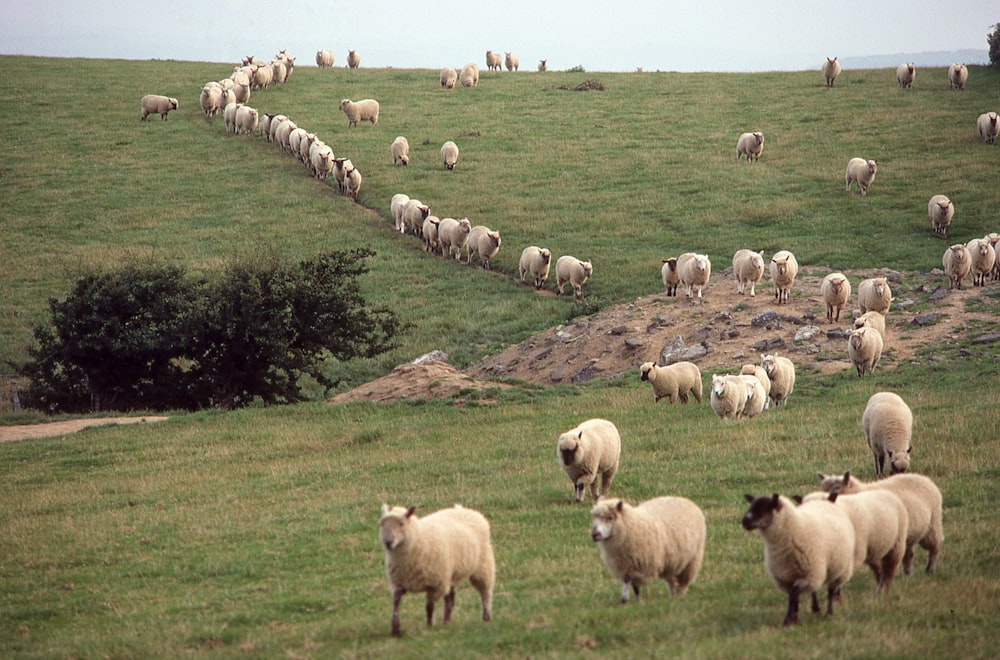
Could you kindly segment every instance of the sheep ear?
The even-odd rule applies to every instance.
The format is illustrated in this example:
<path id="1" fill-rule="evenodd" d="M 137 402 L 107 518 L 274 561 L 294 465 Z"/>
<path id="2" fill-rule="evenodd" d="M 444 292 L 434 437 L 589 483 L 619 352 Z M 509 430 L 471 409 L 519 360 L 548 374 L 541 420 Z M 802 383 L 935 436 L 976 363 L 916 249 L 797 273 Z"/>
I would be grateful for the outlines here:
<path id="1" fill-rule="evenodd" d="M 416 506 L 412 506 L 407 509 L 407 511 L 405 515 L 406 518 L 410 518 L 415 512 L 416 508 Z"/>
<path id="2" fill-rule="evenodd" d="M 381 506 L 380 515 L 384 515 L 389 511 L 389 507 L 387 503 L 383 503 Z"/>
<path id="3" fill-rule="evenodd" d="M 848 471 L 844 473 L 842 481 L 845 486 L 847 485 L 850 479 L 850 472 Z"/>
<path id="4" fill-rule="evenodd" d="M 755 499 L 753 495 L 749 494 L 744 494 L 745 499 L 748 503 L 752 503 Z"/>
<path id="5" fill-rule="evenodd" d="M 619 499 L 615 507 L 616 511 L 621 512 L 623 509 L 624 504 L 624 500 L 620 499 Z"/>
<path id="6" fill-rule="evenodd" d="M 908 454 L 912 452 L 912 446 L 910 447 L 908 447 L 906 451 L 907 451 L 907 455 Z"/>
<path id="7" fill-rule="evenodd" d="M 781 504 L 780 497 L 778 493 L 774 493 L 772 496 L 772 501 L 774 510 L 780 510 L 782 505 Z"/>
<path id="8" fill-rule="evenodd" d="M 801 505 L 803 501 L 803 497 L 800 495 L 793 495 L 792 498 L 796 503 Z"/>
<path id="9" fill-rule="evenodd" d="M 818 478 L 821 482 L 825 480 L 827 478 L 826 477 L 823 473 L 819 472 L 816 473 Z"/>
<path id="10" fill-rule="evenodd" d="M 582 429 L 578 434 L 578 439 L 582 439 Z"/>
<path id="11" fill-rule="evenodd" d="M 836 502 L 838 496 L 838 492 L 831 492 L 828 497 L 829 502 Z"/>

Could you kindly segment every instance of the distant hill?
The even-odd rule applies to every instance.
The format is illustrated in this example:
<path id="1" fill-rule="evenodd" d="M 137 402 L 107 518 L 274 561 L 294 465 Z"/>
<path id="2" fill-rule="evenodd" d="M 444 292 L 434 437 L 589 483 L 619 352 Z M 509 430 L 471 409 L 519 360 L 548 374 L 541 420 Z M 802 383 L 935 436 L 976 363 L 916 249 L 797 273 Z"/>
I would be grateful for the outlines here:
<path id="1" fill-rule="evenodd" d="M 858 56 L 846 56 L 837 58 L 844 68 L 867 69 L 889 67 L 895 67 L 902 63 L 912 63 L 918 66 L 946 66 L 958 62 L 968 64 L 989 64 L 989 57 L 987 49 L 965 49 L 952 51 L 932 51 L 916 53 L 901 53 L 880 55 Z"/>

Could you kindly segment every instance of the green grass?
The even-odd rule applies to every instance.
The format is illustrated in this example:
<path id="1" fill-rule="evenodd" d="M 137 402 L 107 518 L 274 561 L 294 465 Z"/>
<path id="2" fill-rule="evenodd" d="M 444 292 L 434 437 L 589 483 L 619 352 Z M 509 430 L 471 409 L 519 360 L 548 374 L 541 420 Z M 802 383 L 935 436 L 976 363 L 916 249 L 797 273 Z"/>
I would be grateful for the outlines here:
<path id="1" fill-rule="evenodd" d="M 653 405 L 647 387 L 633 379 L 575 387 L 523 386 L 496 392 L 497 403 L 437 401 L 296 406 L 180 415 L 157 425 L 91 428 L 68 437 L 0 445 L 0 656 L 173 657 L 184 654 L 331 657 L 503 657 L 603 655 L 697 657 L 992 657 L 999 641 L 993 621 L 1000 592 L 996 497 L 1000 460 L 1000 363 L 997 346 L 971 344 L 972 338 L 997 326 L 951 319 L 949 343 L 869 378 L 802 373 L 788 406 L 747 423 L 724 423 L 703 406 Z M 378 360 L 330 366 L 353 384 L 436 347 L 460 366 L 582 312 L 659 291 L 659 259 L 690 249 L 709 253 L 720 272 L 737 247 L 794 250 L 803 267 L 933 269 L 945 247 L 927 228 L 926 199 L 944 191 L 956 201 L 955 241 L 996 231 L 998 150 L 976 142 L 974 117 L 994 105 L 1000 74 L 974 67 L 965 94 L 947 91 L 944 69 L 922 70 L 918 88 L 898 90 L 891 71 L 848 71 L 828 90 L 817 72 L 758 74 L 483 74 L 480 89 L 442 92 L 435 71 L 298 69 L 288 85 L 257 94 L 251 105 L 287 114 L 356 162 L 366 178 L 360 199 L 375 215 L 307 177 L 301 164 L 256 139 L 230 136 L 196 110 L 198 88 L 227 72 L 219 64 L 0 58 L 0 220 L 0 363 L 24 360 L 34 325 L 47 319 L 46 299 L 63 295 L 86 268 L 137 257 L 175 260 L 201 270 L 263 244 L 298 258 L 320 249 L 371 245 L 378 253 L 364 287 L 375 302 L 393 307 L 415 326 L 398 349 Z M 934 478 L 944 492 L 946 541 L 937 574 L 899 577 L 889 595 L 877 598 L 870 573 L 858 572 L 833 620 L 805 616 L 799 629 L 783 630 L 784 597 L 764 575 L 761 539 L 742 530 L 743 493 L 803 493 L 815 487 L 814 472 L 849 470 L 868 479 L 873 468 L 859 428 L 865 400 L 880 388 L 898 391 L 915 411 L 914 468 Z M 643 603 L 623 606 L 588 534 L 588 505 L 575 505 L 553 449 L 559 433 L 588 417 L 607 417 L 620 427 L 625 452 L 613 492 L 634 502 L 665 493 L 688 496 L 706 511 L 710 533 L 703 572 L 686 597 L 673 599 L 662 582 L 647 589 Z M 376 534 L 379 504 L 416 504 L 425 513 L 460 501 L 490 517 L 499 570 L 493 624 L 480 623 L 473 589 L 461 586 L 453 625 L 424 628 L 422 596 L 404 597 L 401 641 L 389 638 L 390 600 Z M 504 242 L 492 274 L 428 256 L 413 238 L 392 233 L 387 201 L 397 191 L 421 198 L 440 215 L 467 216 L 502 232 Z M 594 260 L 596 276 L 585 286 L 586 304 L 536 294 L 516 280 L 519 250 L 530 243 Z M 867 199 L 843 191 L 843 168 L 854 154 L 879 159 L 880 171 Z M 347 129 L 338 101 L 372 96 L 383 102 L 379 126 Z M 138 122 L 137 98 L 150 91 L 179 97 L 182 107 L 166 122 Z M 735 140 L 744 129 L 766 133 L 764 156 L 753 166 L 735 165 Z M 387 146 L 400 133 L 411 143 L 411 167 L 393 169 Z M 458 169 L 448 174 L 438 166 L 437 151 L 450 138 L 463 149 Z M 970 310 L 1000 312 L 995 291 L 970 301 Z M 560 91 L 587 78 L 601 79 L 605 92 Z M 31 413 L 3 422 L 38 421 Z"/>

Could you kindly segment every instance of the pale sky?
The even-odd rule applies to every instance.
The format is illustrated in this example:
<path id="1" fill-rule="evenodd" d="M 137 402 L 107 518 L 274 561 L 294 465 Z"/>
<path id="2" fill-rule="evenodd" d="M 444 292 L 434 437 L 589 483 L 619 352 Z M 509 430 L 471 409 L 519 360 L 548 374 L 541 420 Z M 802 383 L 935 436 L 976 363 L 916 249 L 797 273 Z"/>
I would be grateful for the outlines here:
<path id="1" fill-rule="evenodd" d="M 0 54 L 123 59 L 169 59 L 232 63 L 249 54 L 267 60 L 285 48 L 303 65 L 314 66 L 316 49 L 333 50 L 336 66 L 344 66 L 348 48 L 359 51 L 362 67 L 439 68 L 474 61 L 484 68 L 485 49 L 518 53 L 523 69 L 534 70 L 539 59 L 546 58 L 552 71 L 581 65 L 588 71 L 668 70 L 673 71 L 752 71 L 817 69 L 827 56 L 850 57 L 973 49 L 982 52 L 980 63 L 986 63 L 986 35 L 1000 19 L 998 0 L 766 0 L 761 1 L 709 0 L 596 1 L 582 0 L 391 0 L 259 0 L 255 2 L 217 0 L 0 0 Z"/>

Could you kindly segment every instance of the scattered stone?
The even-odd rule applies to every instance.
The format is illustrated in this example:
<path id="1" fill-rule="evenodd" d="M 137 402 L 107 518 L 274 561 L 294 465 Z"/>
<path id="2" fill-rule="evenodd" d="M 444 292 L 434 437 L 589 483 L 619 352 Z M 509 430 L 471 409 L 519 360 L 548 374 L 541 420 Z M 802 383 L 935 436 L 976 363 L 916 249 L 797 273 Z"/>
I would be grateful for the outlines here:
<path id="1" fill-rule="evenodd" d="M 611 329 L 609 332 L 612 336 L 620 336 L 626 333 L 628 330 L 627 326 L 621 325 L 622 326 L 617 326 Z"/>
<path id="2" fill-rule="evenodd" d="M 898 310 L 906 310 L 915 305 L 915 301 L 911 299 L 907 299 L 894 303 L 895 308 Z"/>
<path id="3" fill-rule="evenodd" d="M 981 344 L 992 343 L 1000 340 L 1000 333 L 995 332 L 993 333 L 988 333 L 977 337 L 972 340 L 972 344 Z"/>
<path id="4" fill-rule="evenodd" d="M 625 347 L 629 350 L 636 350 L 645 346 L 646 342 L 644 339 L 637 337 L 627 337 L 624 342 Z"/>
<path id="5" fill-rule="evenodd" d="M 773 337 L 773 338 L 761 340 L 753 344 L 753 348 L 758 352 L 763 353 L 771 349 L 784 346 L 785 342 L 781 337 Z"/>
<path id="6" fill-rule="evenodd" d="M 553 347 L 549 346 L 534 357 L 534 360 L 541 360 L 547 358 L 553 351 Z"/>
<path id="7" fill-rule="evenodd" d="M 443 362 L 448 362 L 448 354 L 440 350 L 433 350 L 417 358 L 408 364 L 419 365 L 432 361 Z"/>
<path id="8" fill-rule="evenodd" d="M 586 366 L 571 377 L 571 383 L 576 384 L 583 382 L 587 382 L 593 379 L 597 376 L 597 371 L 591 366 Z"/>
<path id="9" fill-rule="evenodd" d="M 766 310 L 759 313 L 752 318 L 751 323 L 752 327 L 766 327 L 770 329 L 774 329 L 773 326 L 777 324 L 778 318 L 778 314 L 772 310 Z"/>
<path id="10" fill-rule="evenodd" d="M 935 313 L 930 313 L 926 314 L 921 314 L 917 315 L 910 321 L 910 325 L 923 326 L 931 325 L 937 322 L 939 315 Z"/>
<path id="11" fill-rule="evenodd" d="M 822 331 L 819 327 L 812 325 L 807 325 L 796 332 L 794 339 L 794 344 L 800 344 L 804 342 L 812 340 L 815 335 Z"/>
<path id="12" fill-rule="evenodd" d="M 931 301 L 939 301 L 943 299 L 947 296 L 947 290 L 942 287 L 938 287 L 930 294 L 928 300 Z"/>
<path id="13" fill-rule="evenodd" d="M 828 339 L 832 340 L 839 339 L 846 339 L 850 336 L 851 332 L 850 330 L 840 327 L 836 327 L 838 328 L 833 328 L 827 331 L 826 335 Z"/>
<path id="14" fill-rule="evenodd" d="M 965 348 L 961 349 L 960 348 L 959 355 L 962 357 L 974 357 L 975 353 L 972 350 Z"/>

